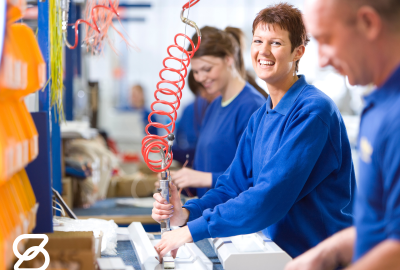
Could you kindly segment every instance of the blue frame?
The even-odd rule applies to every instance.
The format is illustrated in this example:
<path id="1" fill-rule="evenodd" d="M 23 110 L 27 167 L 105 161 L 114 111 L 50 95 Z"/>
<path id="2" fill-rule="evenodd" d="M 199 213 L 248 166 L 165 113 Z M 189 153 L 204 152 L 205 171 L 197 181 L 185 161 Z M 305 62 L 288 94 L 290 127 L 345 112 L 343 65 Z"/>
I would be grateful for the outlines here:
<path id="1" fill-rule="evenodd" d="M 66 47 L 65 48 L 65 77 L 64 81 L 65 91 L 64 108 L 65 116 L 66 120 L 71 121 L 74 119 L 73 111 L 74 105 L 74 96 L 73 83 L 75 75 L 80 76 L 81 74 L 81 36 L 79 31 L 78 38 L 78 45 L 76 49 L 72 50 Z M 73 24 L 77 20 L 81 18 L 81 9 L 80 5 L 76 4 L 71 0 L 69 10 L 69 19 L 68 24 Z M 75 29 L 69 27 L 67 31 L 68 40 L 70 44 L 74 44 L 75 40 Z M 81 29 L 84 26 L 80 26 Z"/>
<path id="2" fill-rule="evenodd" d="M 6 1 L 2 1 L 2 4 L 0 4 L 0 19 L 2 18 L 2 20 L 0 20 L 0 64 L 1 63 L 3 48 L 4 39 L 5 35 L 6 17 L 7 3 Z"/>
<path id="3" fill-rule="evenodd" d="M 50 108 L 50 85 L 48 82 L 43 90 L 38 92 L 39 100 L 39 113 L 31 113 L 39 133 L 39 155 L 32 163 L 27 166 L 27 172 L 34 191 L 36 198 L 39 203 L 39 207 L 37 215 L 37 224 L 34 233 L 45 233 L 53 231 L 53 226 L 52 219 L 53 215 L 52 206 L 52 186 L 61 194 L 61 147 L 60 128 L 57 115 L 54 108 Z M 49 20 L 49 0 L 42 2 L 38 1 L 38 30 L 37 37 L 40 49 L 47 68 L 46 71 L 46 78 L 50 77 L 50 51 Z"/>

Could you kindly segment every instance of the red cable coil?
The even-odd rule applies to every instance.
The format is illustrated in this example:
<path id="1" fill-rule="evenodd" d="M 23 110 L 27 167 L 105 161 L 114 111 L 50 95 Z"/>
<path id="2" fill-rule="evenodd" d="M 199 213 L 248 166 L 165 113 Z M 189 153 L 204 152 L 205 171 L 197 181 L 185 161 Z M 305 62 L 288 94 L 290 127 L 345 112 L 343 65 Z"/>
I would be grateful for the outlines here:
<path id="1" fill-rule="evenodd" d="M 96 30 L 99 34 L 100 32 L 100 31 L 95 18 L 94 13 L 93 13 L 95 9 L 100 8 L 104 8 L 112 12 L 118 17 L 119 17 L 119 15 L 112 4 L 112 2 L 113 1 L 109 0 L 110 7 L 109 7 L 102 5 L 97 5 L 92 8 L 91 12 L 91 16 L 93 23 L 93 24 L 87 21 L 82 19 L 78 19 L 75 23 L 75 40 L 74 45 L 69 49 L 74 49 L 77 47 L 78 43 L 78 26 L 80 23 L 84 23 Z"/>
<path id="2" fill-rule="evenodd" d="M 166 170 L 170 167 L 173 158 L 172 153 L 166 166 L 162 169 L 160 164 L 162 160 L 153 160 L 149 158 L 149 153 L 159 153 L 161 149 L 166 155 L 168 150 L 168 142 L 166 139 L 169 134 L 174 132 L 177 115 L 177 111 L 180 106 L 180 101 L 182 97 L 182 91 L 185 85 L 185 78 L 187 75 L 187 69 L 190 63 L 190 60 L 201 44 L 201 37 L 198 37 L 198 43 L 195 48 L 193 41 L 185 34 L 177 34 L 174 39 L 174 45 L 170 45 L 167 50 L 169 56 L 164 59 L 163 64 L 164 68 L 160 71 L 159 76 L 161 81 L 157 83 L 157 88 L 154 94 L 156 101 L 151 104 L 151 112 L 148 117 L 149 124 L 147 125 L 145 129 L 147 136 L 144 137 L 142 141 L 142 153 L 144 160 L 150 169 L 155 172 L 162 172 Z M 172 122 L 166 125 L 156 122 L 151 122 L 151 116 L 155 114 L 168 116 Z M 193 50 L 189 52 L 177 44 L 177 38 L 180 36 L 186 38 L 190 43 Z M 163 78 L 162 73 L 166 71 L 174 72 L 179 74 L 179 80 L 173 81 L 167 80 Z M 167 131 L 167 134 L 163 136 L 149 134 L 148 128 L 152 126 L 158 128 L 162 128 Z M 174 60 L 182 64 L 182 69 L 169 68 L 166 64 L 166 60 Z M 181 59 L 173 56 L 170 51 L 171 48 L 176 48 L 185 54 L 187 58 Z M 169 96 L 175 96 L 176 100 L 172 102 L 162 100 L 157 97 L 158 92 L 159 93 Z M 170 106 L 172 110 L 168 112 L 160 110 L 155 110 L 154 107 L 157 104 L 161 104 Z M 191 6 L 195 5 L 200 0 L 192 0 L 183 6 L 184 10 Z M 175 87 L 178 91 L 174 91 L 168 88 L 160 88 L 160 84 L 170 84 Z M 183 70 L 185 74 L 181 74 Z M 180 87 L 178 83 L 182 83 Z"/>

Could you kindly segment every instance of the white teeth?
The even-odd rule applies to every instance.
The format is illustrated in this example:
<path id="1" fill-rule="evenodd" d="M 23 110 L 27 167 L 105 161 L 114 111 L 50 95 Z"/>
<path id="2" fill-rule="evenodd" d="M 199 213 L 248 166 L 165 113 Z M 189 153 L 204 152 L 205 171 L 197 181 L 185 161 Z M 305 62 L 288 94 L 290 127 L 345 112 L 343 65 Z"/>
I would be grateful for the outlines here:
<path id="1" fill-rule="evenodd" d="M 260 64 L 265 65 L 269 65 L 270 66 L 274 65 L 274 62 L 273 61 L 259 60 Z"/>

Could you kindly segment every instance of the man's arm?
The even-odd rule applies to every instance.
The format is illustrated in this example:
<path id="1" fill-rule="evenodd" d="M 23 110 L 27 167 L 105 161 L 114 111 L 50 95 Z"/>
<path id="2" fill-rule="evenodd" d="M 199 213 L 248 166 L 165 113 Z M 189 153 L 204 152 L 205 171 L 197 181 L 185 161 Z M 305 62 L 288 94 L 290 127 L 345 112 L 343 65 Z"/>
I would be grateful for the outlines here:
<path id="1" fill-rule="evenodd" d="M 356 235 L 354 227 L 350 227 L 339 232 L 324 241 L 287 264 L 285 270 L 333 270 L 340 266 L 345 266 L 350 264 L 353 255 L 353 251 Z M 367 269 L 365 268 L 356 268 L 359 269 Z M 352 267 L 351 270 L 355 270 Z M 385 267 L 380 269 L 386 269 Z"/>
<path id="2" fill-rule="evenodd" d="M 354 264 L 345 270 L 383 270 L 381 269 L 390 270 L 396 270 L 400 269 L 400 241 L 390 239 L 382 242 L 370 251 L 364 256 Z"/>

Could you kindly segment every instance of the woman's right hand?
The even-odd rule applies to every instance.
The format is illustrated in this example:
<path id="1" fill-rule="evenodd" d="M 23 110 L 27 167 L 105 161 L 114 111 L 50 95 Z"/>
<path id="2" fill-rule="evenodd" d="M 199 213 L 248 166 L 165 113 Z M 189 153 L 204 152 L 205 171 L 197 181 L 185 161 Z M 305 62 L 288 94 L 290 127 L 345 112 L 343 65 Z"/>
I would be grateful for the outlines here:
<path id="1" fill-rule="evenodd" d="M 156 193 L 152 196 L 156 201 L 153 203 L 152 218 L 159 223 L 163 220 L 170 218 L 170 222 L 171 226 L 182 226 L 186 224 L 188 220 L 189 216 L 189 212 L 187 209 L 183 208 L 177 188 L 174 184 L 170 183 L 170 191 L 171 195 L 170 200 L 170 204 L 162 197 L 160 193 Z"/>

